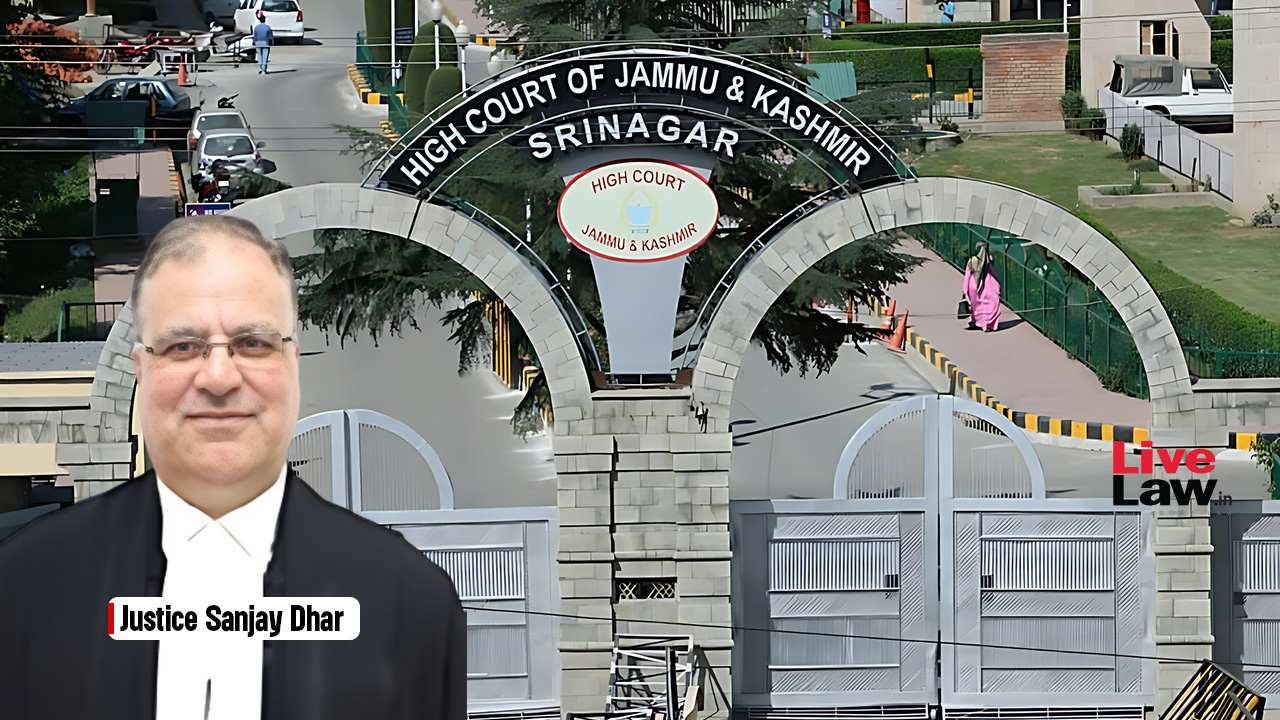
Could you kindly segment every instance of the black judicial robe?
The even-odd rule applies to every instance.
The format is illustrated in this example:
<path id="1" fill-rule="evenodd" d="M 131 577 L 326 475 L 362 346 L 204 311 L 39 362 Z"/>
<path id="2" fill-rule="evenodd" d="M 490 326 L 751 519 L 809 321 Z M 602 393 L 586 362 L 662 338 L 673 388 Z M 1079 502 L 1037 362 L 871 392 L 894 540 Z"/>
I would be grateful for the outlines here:
<path id="1" fill-rule="evenodd" d="M 452 582 L 444 572 L 398 534 L 328 502 L 289 471 L 264 588 L 266 597 L 356 597 L 360 603 L 360 637 L 350 641 L 265 641 L 262 720 L 466 720 L 466 619 Z M 112 597 L 160 596 L 166 563 L 161 544 L 161 510 L 153 473 L 149 472 L 106 493 L 44 516 L 0 543 L 0 718 L 7 720 L 152 720 L 155 710 L 158 641 L 118 641 L 107 636 L 107 604 Z"/>

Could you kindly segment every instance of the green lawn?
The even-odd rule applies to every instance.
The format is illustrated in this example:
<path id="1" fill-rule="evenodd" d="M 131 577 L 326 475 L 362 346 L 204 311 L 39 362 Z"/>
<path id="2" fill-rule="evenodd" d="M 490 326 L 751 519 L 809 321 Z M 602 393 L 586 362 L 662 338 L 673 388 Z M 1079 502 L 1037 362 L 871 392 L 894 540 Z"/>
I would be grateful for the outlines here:
<path id="1" fill-rule="evenodd" d="M 1138 209 L 1089 210 L 1090 215 L 1114 233 L 1126 253 L 1161 262 L 1171 270 L 1272 321 L 1280 321 L 1280 231 L 1230 226 L 1230 215 L 1211 206 L 1168 210 Z M 914 158 L 911 162 L 920 176 L 962 176 L 1001 182 L 1042 196 L 1076 212 L 1078 185 L 1126 184 L 1132 181 L 1132 173 L 1117 150 L 1078 136 L 1062 135 L 991 136 L 971 138 L 957 148 Z M 1143 173 L 1144 183 L 1168 182 L 1158 173 Z"/>

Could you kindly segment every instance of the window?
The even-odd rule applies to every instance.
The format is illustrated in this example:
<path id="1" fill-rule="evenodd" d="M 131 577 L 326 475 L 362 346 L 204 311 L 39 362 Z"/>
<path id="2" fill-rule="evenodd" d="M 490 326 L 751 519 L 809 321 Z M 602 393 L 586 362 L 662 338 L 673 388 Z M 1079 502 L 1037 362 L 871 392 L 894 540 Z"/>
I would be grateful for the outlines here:
<path id="1" fill-rule="evenodd" d="M 227 137 L 213 137 L 206 140 L 204 155 L 222 157 L 249 155 L 254 153 L 254 146 L 247 136 L 229 136 Z"/>
<path id="2" fill-rule="evenodd" d="M 232 114 L 233 115 L 203 115 L 198 118 L 197 123 L 197 130 L 201 133 L 214 130 L 242 128 L 245 126 L 240 116 Z"/>
<path id="3" fill-rule="evenodd" d="M 261 9 L 266 12 L 298 12 L 298 4 L 293 0 L 265 0 Z"/>
<path id="4" fill-rule="evenodd" d="M 1167 55 L 1177 58 L 1180 52 L 1178 33 L 1172 21 L 1158 20 L 1142 21 L 1140 25 L 1140 53 L 1144 55 Z"/>
<path id="5" fill-rule="evenodd" d="M 136 83 L 129 88 L 125 100 L 149 100 L 152 95 L 152 87 L 147 83 Z"/>
<path id="6" fill-rule="evenodd" d="M 1219 70 L 1215 69 L 1190 69 L 1193 90 L 1204 90 L 1227 91 L 1228 89 L 1225 79 Z"/>

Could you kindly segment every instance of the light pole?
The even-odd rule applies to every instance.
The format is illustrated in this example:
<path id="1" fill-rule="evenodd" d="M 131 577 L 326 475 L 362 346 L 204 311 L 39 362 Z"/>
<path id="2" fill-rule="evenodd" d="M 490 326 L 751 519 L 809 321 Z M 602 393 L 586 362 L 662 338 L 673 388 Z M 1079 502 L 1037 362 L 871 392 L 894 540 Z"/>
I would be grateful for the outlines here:
<path id="1" fill-rule="evenodd" d="M 435 0 L 432 4 L 430 12 L 432 21 L 434 25 L 434 47 L 435 69 L 440 68 L 440 40 L 439 27 L 443 17 L 443 7 L 439 1 Z"/>
<path id="2" fill-rule="evenodd" d="M 396 19 L 396 0 L 389 0 L 390 4 L 391 46 L 392 84 L 395 85 L 399 80 L 399 69 L 397 61 L 397 55 L 396 30 L 397 26 Z"/>
<path id="3" fill-rule="evenodd" d="M 464 22 L 460 22 L 455 30 L 456 34 L 456 40 L 458 47 L 458 60 L 461 77 L 461 90 L 465 93 L 467 86 L 465 72 L 465 53 L 466 49 L 469 44 L 469 31 Z"/>

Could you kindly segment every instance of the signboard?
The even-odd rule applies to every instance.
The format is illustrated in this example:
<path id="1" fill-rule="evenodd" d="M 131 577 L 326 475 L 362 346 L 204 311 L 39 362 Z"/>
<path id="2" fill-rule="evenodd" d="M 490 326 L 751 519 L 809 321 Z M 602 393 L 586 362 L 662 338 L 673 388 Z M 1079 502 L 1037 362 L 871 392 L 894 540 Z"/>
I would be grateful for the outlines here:
<path id="1" fill-rule="evenodd" d="M 714 230 L 719 218 L 718 203 L 713 190 L 698 174 L 680 165 L 652 160 L 629 160 L 597 166 L 576 176 L 567 185 L 559 201 L 558 216 L 562 230 L 572 243 L 587 252 L 606 259 L 627 262 L 656 262 L 686 255 L 704 242 Z"/>
<path id="2" fill-rule="evenodd" d="M 408 28 L 397 28 L 394 33 L 395 39 L 395 43 L 398 45 L 412 45 L 415 37 L 414 29 L 410 27 Z"/>
<path id="3" fill-rule="evenodd" d="M 472 95 L 422 131 L 380 176 L 387 187 L 414 194 L 422 192 L 454 162 L 491 138 L 523 133 L 533 152 L 597 146 L 603 134 L 611 143 L 629 133 L 631 142 L 696 148 L 725 155 L 734 142 L 733 134 L 720 134 L 721 128 L 679 120 L 680 116 L 724 120 L 726 125 L 743 126 L 743 120 L 753 120 L 762 133 L 811 146 L 851 182 L 863 189 L 901 179 L 886 144 L 863 124 L 829 104 L 810 97 L 804 85 L 734 59 L 667 50 L 647 49 L 597 53 L 516 68 Z M 635 117 L 635 110 L 651 107 L 675 118 L 662 126 Z M 569 123 L 561 119 L 589 109 L 596 117 Z M 534 133 L 538 125 L 557 125 L 552 132 Z"/>
<path id="4" fill-rule="evenodd" d="M 230 203 L 186 203 L 185 208 L 185 216 L 208 215 L 214 215 L 223 213 L 228 211 L 232 208 Z"/>
<path id="5" fill-rule="evenodd" d="M 833 24 L 832 15 L 829 13 L 823 13 L 822 31 L 824 39 L 831 39 L 832 37 Z"/>

